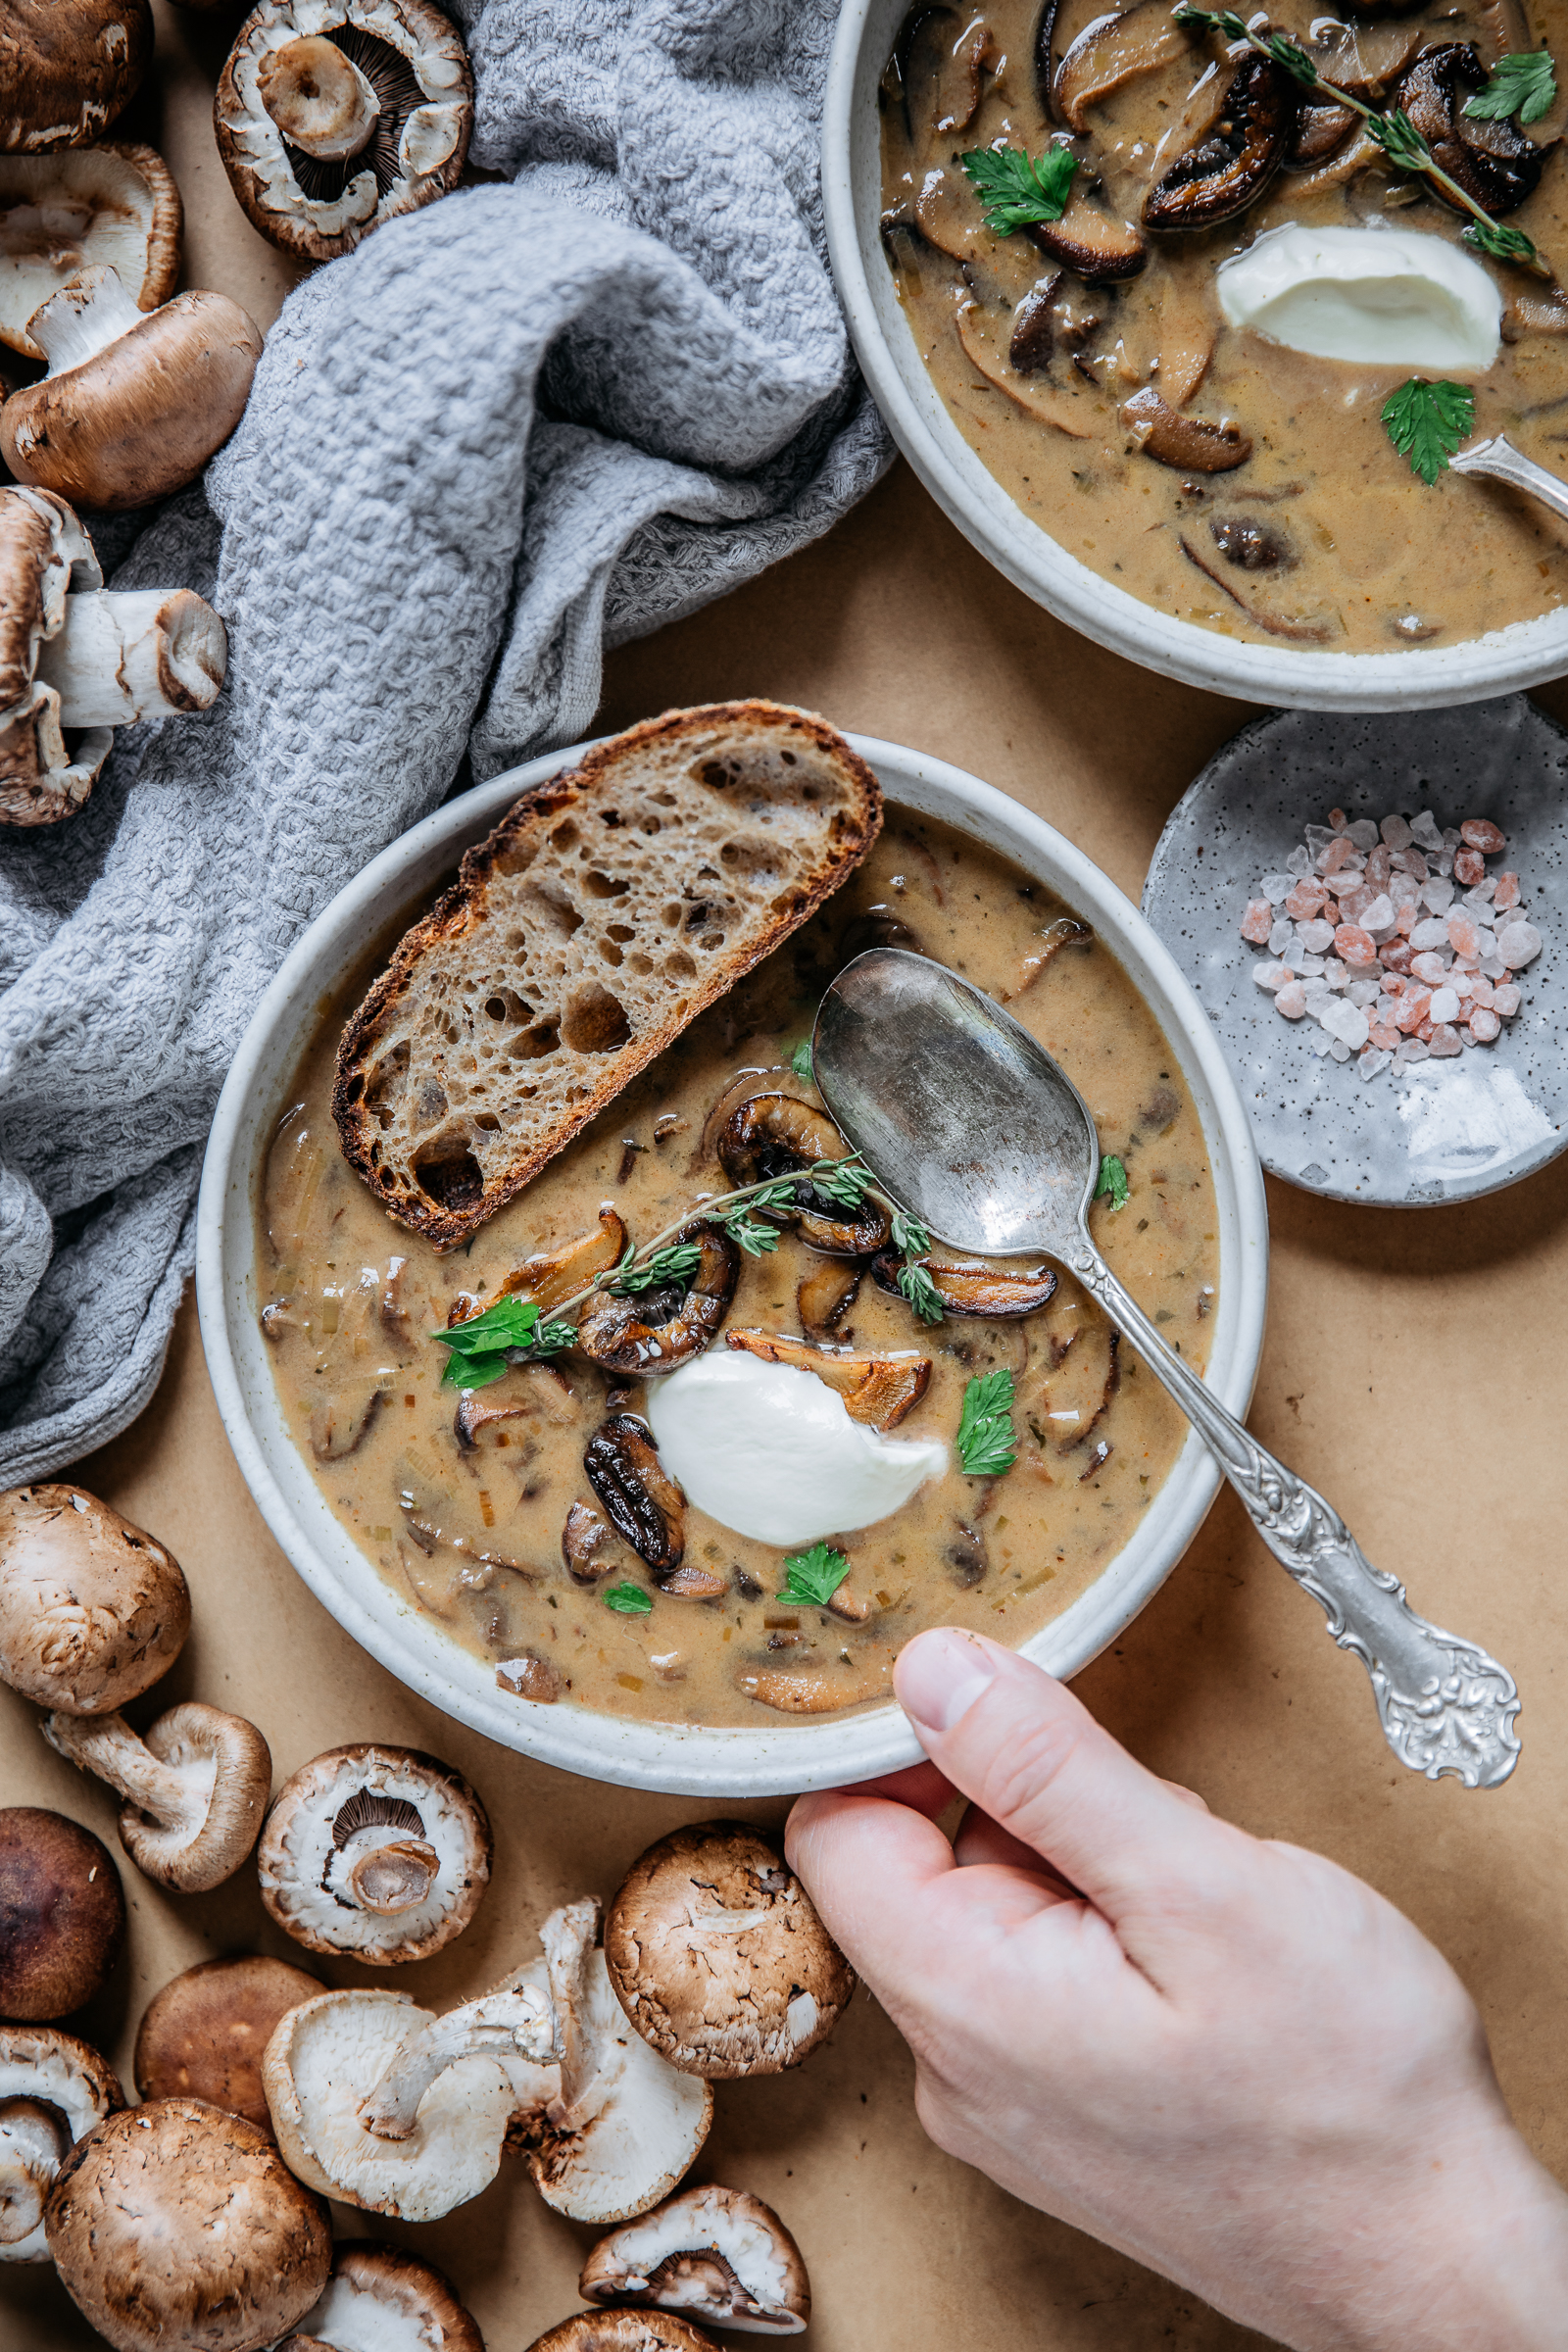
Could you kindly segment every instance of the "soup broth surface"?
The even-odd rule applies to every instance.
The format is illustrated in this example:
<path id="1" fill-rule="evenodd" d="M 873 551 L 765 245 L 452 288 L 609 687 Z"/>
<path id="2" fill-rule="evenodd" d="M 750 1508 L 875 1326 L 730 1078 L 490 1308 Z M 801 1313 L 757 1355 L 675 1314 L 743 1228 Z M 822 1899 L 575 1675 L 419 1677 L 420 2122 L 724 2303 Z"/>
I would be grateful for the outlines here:
<path id="1" fill-rule="evenodd" d="M 258 1201 L 258 1298 L 282 1403 L 325 1499 L 398 1597 L 481 1660 L 547 1660 L 566 1704 L 702 1726 L 772 1722 L 884 1700 L 899 1647 L 924 1626 L 950 1622 L 1020 1642 L 1086 1590 L 1156 1501 L 1187 1430 L 1177 1409 L 1068 1276 L 1038 1311 L 1011 1322 L 954 1317 L 930 1327 L 862 1270 L 832 1341 L 859 1351 L 919 1351 L 933 1366 L 924 1396 L 891 1436 L 955 1438 L 968 1380 L 1000 1366 L 1014 1373 L 1017 1466 L 997 1480 L 965 1478 L 956 1457 L 892 1517 L 833 1539 L 851 1562 L 843 1597 L 859 1615 L 779 1602 L 785 1554 L 686 1508 L 684 1556 L 723 1580 L 722 1595 L 698 1601 L 662 1592 L 634 1551 L 616 1541 L 592 1587 L 567 1573 L 562 1532 L 573 1502 L 598 1504 L 583 1470 L 584 1446 L 611 1411 L 642 1411 L 647 1383 L 617 1384 L 576 1354 L 510 1372 L 476 1398 L 499 1412 L 460 1439 L 439 1330 L 459 1298 L 488 1300 L 521 1260 L 592 1233 L 607 1200 L 642 1241 L 729 1186 L 713 1151 L 715 1112 L 765 1090 L 817 1100 L 791 1064 L 827 981 L 847 958 L 905 925 L 920 948 L 997 997 L 1057 1056 L 1091 1104 L 1103 1151 L 1125 1160 L 1131 1193 L 1123 1209 L 1096 1203 L 1096 1233 L 1114 1270 L 1199 1371 L 1203 1368 L 1217 1279 L 1216 1204 L 1198 1116 L 1161 1031 L 1116 961 L 1097 939 L 1043 955 L 1061 906 L 1009 863 L 948 829 L 894 807 L 869 859 L 813 919 L 707 1013 L 462 1250 L 446 1254 L 395 1224 L 341 1157 L 329 1108 L 337 1036 L 374 968 L 367 965 L 326 1011 L 291 1086 Z M 724 1328 L 801 1334 L 800 1285 L 829 1263 L 785 1230 L 773 1254 L 744 1258 Z M 629 1583 L 648 1595 L 648 1613 L 620 1614 L 605 1597 Z"/>

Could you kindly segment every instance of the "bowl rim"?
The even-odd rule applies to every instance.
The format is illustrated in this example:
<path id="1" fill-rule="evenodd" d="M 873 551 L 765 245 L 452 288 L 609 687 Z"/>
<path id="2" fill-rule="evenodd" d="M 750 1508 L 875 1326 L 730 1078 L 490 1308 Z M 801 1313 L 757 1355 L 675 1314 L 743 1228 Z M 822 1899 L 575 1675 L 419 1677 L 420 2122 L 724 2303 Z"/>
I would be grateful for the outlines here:
<path id="1" fill-rule="evenodd" d="M 254 1285 L 254 1199 L 262 1159 L 309 1031 L 348 964 L 377 932 L 410 911 L 522 791 L 579 759 L 585 744 L 537 759 L 451 801 L 381 853 L 314 918 L 262 996 L 236 1051 L 208 1141 L 197 1212 L 196 1282 L 202 1338 L 220 1414 L 242 1474 L 270 1531 L 303 1581 L 352 1638 L 409 1690 L 498 1743 L 587 1778 L 666 1792 L 723 1798 L 786 1793 L 867 1779 L 918 1761 L 921 1750 L 895 1702 L 858 1715 L 720 1728 L 641 1722 L 572 1705 L 534 1705 L 496 1689 L 491 1668 L 444 1637 L 432 1620 L 401 1597 L 332 1515 L 285 1421 L 261 1335 Z M 1188 982 L 1138 907 L 1068 840 L 1001 791 L 944 762 L 872 738 L 850 736 L 853 747 L 881 776 L 889 801 L 934 815 L 1014 859 L 1094 921 L 1158 1019 L 1200 1111 L 1217 1195 L 1220 1272 L 1210 1360 L 1217 1395 L 1245 1417 L 1262 1350 L 1269 1235 L 1262 1176 L 1244 1101 L 1216 1037 Z M 1222 1477 L 1214 1457 L 1192 1432 L 1159 1493 L 1159 1508 L 1078 1598 L 1021 1648 L 1063 1680 L 1080 1670 L 1126 1627 L 1176 1565 L 1207 1512 Z"/>
<path id="2" fill-rule="evenodd" d="M 821 173 L 824 222 L 831 269 L 857 358 L 894 441 L 950 520 L 1014 586 L 1086 637 L 1147 668 L 1200 688 L 1257 702 L 1346 711 L 1411 710 L 1469 703 L 1541 683 L 1568 669 L 1568 608 L 1470 639 L 1387 654 L 1349 654 L 1259 645 L 1234 640 L 1145 604 L 1081 564 L 1024 513 L 964 440 L 926 370 L 882 255 L 878 86 L 889 42 L 908 0 L 844 0 L 829 62 L 824 98 Z"/>

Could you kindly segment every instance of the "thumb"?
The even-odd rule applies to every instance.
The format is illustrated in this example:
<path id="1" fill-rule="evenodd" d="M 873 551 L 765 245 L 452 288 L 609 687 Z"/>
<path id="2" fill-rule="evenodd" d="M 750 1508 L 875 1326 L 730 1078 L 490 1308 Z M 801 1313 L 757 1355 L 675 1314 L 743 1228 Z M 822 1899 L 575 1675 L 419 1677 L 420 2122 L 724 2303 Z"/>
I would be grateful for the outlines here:
<path id="1" fill-rule="evenodd" d="M 1212 1879 L 1223 1851 L 1237 1835 L 1133 1759 L 1063 1686 L 1022 1657 L 980 1635 L 940 1627 L 916 1637 L 899 1656 L 895 1691 L 928 1754 L 945 1778 L 997 1825 L 1057 1871 L 1114 1923 L 1154 1890 Z"/>

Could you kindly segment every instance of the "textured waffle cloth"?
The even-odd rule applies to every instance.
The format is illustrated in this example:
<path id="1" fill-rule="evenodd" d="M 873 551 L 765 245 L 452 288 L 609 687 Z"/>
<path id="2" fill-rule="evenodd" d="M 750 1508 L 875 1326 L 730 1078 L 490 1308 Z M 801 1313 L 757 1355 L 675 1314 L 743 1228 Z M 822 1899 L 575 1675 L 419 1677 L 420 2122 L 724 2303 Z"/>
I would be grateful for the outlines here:
<path id="1" fill-rule="evenodd" d="M 242 427 L 206 475 L 139 534 L 114 584 L 193 587 L 212 598 L 231 631 L 228 683 L 213 713 L 129 730 L 82 813 L 53 831 L 0 833 L 0 1487 L 45 1475 L 127 1425 L 152 1394 L 193 1252 L 194 1204 L 203 1142 L 233 1049 L 266 983 L 305 925 L 371 856 L 443 800 L 466 752 L 479 778 L 583 734 L 597 705 L 602 650 L 698 608 L 823 531 L 873 484 L 889 453 L 853 363 L 823 256 L 817 131 L 832 0 L 457 0 L 478 81 L 473 163 L 505 175 L 389 225 L 299 287 L 270 333 Z"/>

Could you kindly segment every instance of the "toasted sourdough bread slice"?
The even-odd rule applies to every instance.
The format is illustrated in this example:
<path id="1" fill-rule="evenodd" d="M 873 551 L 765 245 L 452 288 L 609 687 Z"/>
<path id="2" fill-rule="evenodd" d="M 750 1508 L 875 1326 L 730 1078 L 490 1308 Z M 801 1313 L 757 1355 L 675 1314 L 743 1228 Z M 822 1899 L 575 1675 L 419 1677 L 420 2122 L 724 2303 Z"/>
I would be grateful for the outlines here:
<path id="1" fill-rule="evenodd" d="M 339 1048 L 333 1106 L 344 1152 L 395 1218 L 446 1249 L 467 1240 L 699 1014 L 805 921 L 864 858 L 882 826 L 881 793 L 873 773 L 819 717 L 763 701 L 669 711 L 599 746 L 578 765 L 524 793 L 487 840 L 465 855 L 458 882 L 409 933 L 346 1028 Z"/>

